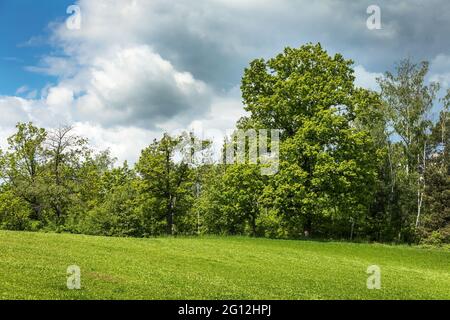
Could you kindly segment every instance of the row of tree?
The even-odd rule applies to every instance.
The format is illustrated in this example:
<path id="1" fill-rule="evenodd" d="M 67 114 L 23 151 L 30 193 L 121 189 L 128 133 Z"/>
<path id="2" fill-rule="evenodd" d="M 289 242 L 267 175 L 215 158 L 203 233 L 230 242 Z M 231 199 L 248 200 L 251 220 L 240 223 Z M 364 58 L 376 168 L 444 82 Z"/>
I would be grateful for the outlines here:
<path id="1" fill-rule="evenodd" d="M 279 55 L 267 61 L 262 59 L 254 60 L 244 72 L 241 89 L 245 108 L 249 115 L 238 122 L 237 130 L 281 129 L 278 171 L 275 175 L 261 175 L 262 163 L 215 164 L 205 161 L 191 161 L 193 153 L 209 150 L 210 141 L 200 141 L 188 133 L 178 136 L 165 135 L 142 151 L 139 161 L 131 168 L 125 163 L 118 168 L 108 152 L 94 152 L 85 139 L 74 134 L 71 126 L 47 131 L 30 123 L 17 125 L 17 133 L 8 139 L 8 149 L 0 153 L 0 228 L 17 230 L 51 230 L 100 235 L 145 237 L 166 234 L 240 234 L 281 238 L 315 237 L 341 239 L 361 239 L 373 241 L 422 242 L 439 243 L 450 242 L 450 159 L 449 155 L 450 123 L 450 93 L 438 100 L 439 84 L 427 82 L 428 62 L 416 64 L 406 59 L 395 66 L 395 73 L 386 72 L 379 80 L 380 93 L 355 86 L 353 63 L 338 54 L 331 56 L 319 45 L 308 44 L 297 49 L 287 48 Z M 232 139 L 224 143 L 227 148 L 236 148 L 236 141 Z M 431 109 L 439 110 L 439 118 L 432 120 Z"/>

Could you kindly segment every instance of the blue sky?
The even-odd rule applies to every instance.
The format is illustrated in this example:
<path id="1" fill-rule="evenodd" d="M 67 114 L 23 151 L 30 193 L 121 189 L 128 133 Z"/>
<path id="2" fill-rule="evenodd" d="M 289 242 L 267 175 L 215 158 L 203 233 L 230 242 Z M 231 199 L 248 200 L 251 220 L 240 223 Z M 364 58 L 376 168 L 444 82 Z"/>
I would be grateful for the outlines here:
<path id="1" fill-rule="evenodd" d="M 25 70 L 25 67 L 38 64 L 40 58 L 47 53 L 52 49 L 45 42 L 49 34 L 48 25 L 51 21 L 56 21 L 64 19 L 66 14 L 66 8 L 74 1 L 68 0 L 46 0 L 42 1 L 30 0 L 0 0 L 0 95 L 14 95 L 17 89 L 25 85 L 32 89 L 40 89 L 50 82 L 55 82 L 54 78 L 43 74 L 33 73 Z M 36 39 L 35 43 L 26 44 L 32 39 Z"/>

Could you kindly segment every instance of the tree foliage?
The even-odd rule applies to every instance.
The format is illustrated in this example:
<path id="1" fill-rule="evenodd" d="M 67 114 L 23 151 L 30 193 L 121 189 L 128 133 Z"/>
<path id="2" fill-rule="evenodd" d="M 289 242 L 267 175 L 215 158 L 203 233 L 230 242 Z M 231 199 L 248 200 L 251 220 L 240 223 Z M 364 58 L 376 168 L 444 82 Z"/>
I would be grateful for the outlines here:
<path id="1" fill-rule="evenodd" d="M 241 86 L 244 108 L 248 115 L 237 122 L 237 130 L 281 130 L 278 171 L 271 175 L 263 175 L 265 164 L 260 158 L 257 162 L 239 161 L 238 155 L 233 155 L 233 163 L 213 163 L 204 156 L 211 154 L 211 142 L 202 140 L 189 133 L 173 136 L 166 134 L 144 149 L 135 165 L 117 164 L 108 150 L 96 151 L 71 126 L 47 130 L 30 123 L 18 123 L 15 134 L 8 139 L 8 147 L 0 153 L 0 228 L 15 230 L 47 230 L 111 236 L 142 237 L 161 235 L 225 234 L 288 238 L 308 237 L 358 239 L 381 241 L 420 242 L 435 244 L 450 242 L 450 91 L 438 102 L 439 84 L 427 82 L 428 62 L 417 64 L 408 59 L 397 64 L 394 72 L 387 72 L 379 79 L 380 93 L 356 87 L 352 60 L 347 60 L 340 54 L 330 55 L 318 44 L 308 44 L 297 48 L 288 48 L 270 60 L 256 59 L 244 70 Z M 234 136 L 224 142 L 223 150 L 239 149 L 240 144 Z M 250 141 L 244 140 L 245 158 L 250 158 Z M 432 107 L 440 108 L 438 120 L 429 115 Z M 275 152 L 275 142 L 267 140 L 268 151 Z M 258 142 L 268 138 L 258 134 Z"/>

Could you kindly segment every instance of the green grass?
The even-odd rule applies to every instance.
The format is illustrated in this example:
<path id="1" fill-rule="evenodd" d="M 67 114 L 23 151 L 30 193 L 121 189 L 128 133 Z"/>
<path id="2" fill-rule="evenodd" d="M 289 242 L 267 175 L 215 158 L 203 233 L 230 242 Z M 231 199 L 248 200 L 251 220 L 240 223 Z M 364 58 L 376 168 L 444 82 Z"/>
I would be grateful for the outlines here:
<path id="1" fill-rule="evenodd" d="M 291 241 L 231 237 L 132 239 L 83 236 L 77 235 L 11 232 L 0 231 L 0 299 L 450 299 L 450 252 L 445 250 L 371 244 L 357 244 L 333 242 Z M 68 290 L 66 286 L 66 268 L 73 263 L 81 267 L 82 290 Z M 374 264 L 380 266 L 382 273 L 382 290 L 370 290 L 366 289 L 367 267 Z"/>

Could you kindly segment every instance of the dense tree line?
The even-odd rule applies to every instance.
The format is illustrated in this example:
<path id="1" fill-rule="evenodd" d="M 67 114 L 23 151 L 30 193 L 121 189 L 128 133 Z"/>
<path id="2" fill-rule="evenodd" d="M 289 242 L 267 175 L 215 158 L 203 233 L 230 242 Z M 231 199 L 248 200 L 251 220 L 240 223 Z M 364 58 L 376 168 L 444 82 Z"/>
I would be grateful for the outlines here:
<path id="1" fill-rule="evenodd" d="M 415 63 L 407 59 L 397 64 L 394 73 L 387 72 L 378 81 L 381 92 L 375 92 L 355 86 L 353 62 L 338 54 L 331 56 L 319 45 L 308 44 L 297 49 L 286 48 L 284 52 L 269 60 L 256 59 L 244 71 L 241 89 L 245 108 L 249 115 L 237 122 L 237 130 L 281 129 L 278 172 L 273 175 L 261 175 L 262 163 L 213 164 L 207 161 L 192 161 L 194 153 L 208 154 L 210 141 L 200 141 L 188 133 L 177 136 L 165 135 L 142 151 L 139 161 L 132 168 L 126 163 L 118 167 L 108 151 L 94 152 L 85 138 L 75 135 L 71 126 L 47 131 L 30 123 L 18 123 L 16 133 L 8 139 L 8 148 L 0 152 L 0 228 L 14 230 L 44 230 L 114 236 L 146 237 L 167 234 L 225 234 L 288 238 L 310 237 L 391 242 L 424 242 L 438 244 L 450 241 L 450 116 L 450 90 L 444 98 L 438 99 L 439 83 L 427 83 L 428 62 Z M 235 148 L 236 141 L 232 138 L 224 143 L 224 147 Z M 436 120 L 430 116 L 432 108 L 439 108 L 439 116 Z"/>

